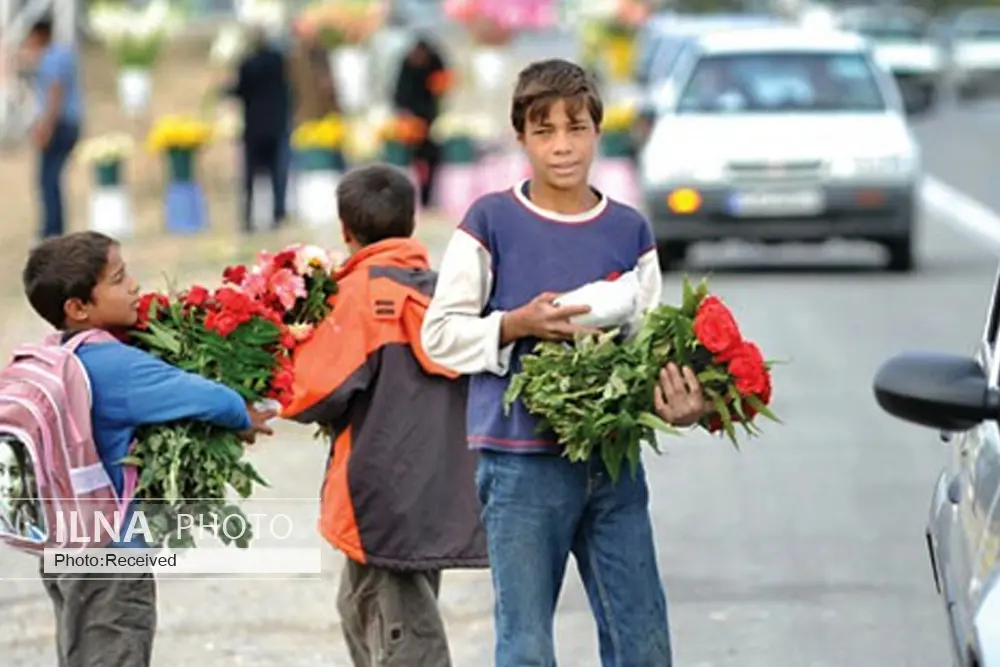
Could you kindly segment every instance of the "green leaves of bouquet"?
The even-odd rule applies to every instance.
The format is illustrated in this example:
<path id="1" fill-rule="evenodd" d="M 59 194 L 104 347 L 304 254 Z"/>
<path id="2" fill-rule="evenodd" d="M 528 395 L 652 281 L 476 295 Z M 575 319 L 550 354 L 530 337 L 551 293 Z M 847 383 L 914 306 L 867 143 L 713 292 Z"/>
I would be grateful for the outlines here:
<path id="1" fill-rule="evenodd" d="M 701 425 L 711 432 L 723 431 L 738 446 L 735 425 L 741 425 L 749 436 L 760 433 L 753 420 L 759 414 L 778 422 L 776 415 L 766 407 L 771 398 L 770 363 L 763 360 L 756 345 L 743 339 L 731 313 L 717 297 L 710 295 L 706 279 L 694 285 L 685 277 L 681 306 L 662 305 L 647 312 L 633 336 L 618 328 L 598 335 L 581 336 L 571 343 L 541 342 L 520 358 L 521 368 L 513 377 L 503 400 L 508 414 L 518 400 L 539 420 L 539 432 L 548 433 L 564 447 L 564 455 L 574 462 L 586 461 L 598 453 L 613 480 L 618 481 L 622 465 L 627 462 L 632 476 L 637 472 L 643 442 L 659 453 L 657 433 L 676 435 L 681 433 L 654 414 L 654 396 L 660 372 L 668 362 L 693 368 L 715 412 L 706 416 Z"/>

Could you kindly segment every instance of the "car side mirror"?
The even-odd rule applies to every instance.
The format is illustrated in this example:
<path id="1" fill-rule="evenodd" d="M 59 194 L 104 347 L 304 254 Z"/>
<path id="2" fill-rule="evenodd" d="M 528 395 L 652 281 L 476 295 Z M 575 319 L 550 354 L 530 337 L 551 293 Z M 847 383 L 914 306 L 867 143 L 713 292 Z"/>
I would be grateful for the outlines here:
<path id="1" fill-rule="evenodd" d="M 908 352 L 892 358 L 883 364 L 876 373 L 873 387 L 876 400 L 881 408 L 891 415 L 911 423 L 940 430 L 959 432 L 969 430 L 983 421 L 1000 417 L 1000 392 L 989 387 L 985 371 L 977 361 L 969 357 L 932 352 Z"/>

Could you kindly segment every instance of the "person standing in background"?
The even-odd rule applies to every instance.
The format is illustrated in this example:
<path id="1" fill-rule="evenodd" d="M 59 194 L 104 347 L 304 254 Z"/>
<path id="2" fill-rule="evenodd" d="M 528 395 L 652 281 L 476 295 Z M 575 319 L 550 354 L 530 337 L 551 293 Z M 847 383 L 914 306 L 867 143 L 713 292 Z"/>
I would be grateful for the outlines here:
<path id="1" fill-rule="evenodd" d="M 25 40 L 25 52 L 36 64 L 35 80 L 38 114 L 31 130 L 32 140 L 39 153 L 39 188 L 42 212 L 40 235 L 42 239 L 62 235 L 66 230 L 62 192 L 62 172 L 79 138 L 82 119 L 82 101 L 77 54 L 71 45 L 53 43 L 53 27 L 51 19 L 45 18 L 34 24 Z"/>
<path id="2" fill-rule="evenodd" d="M 304 23 L 300 22 L 295 25 L 295 32 L 289 52 L 289 77 L 293 98 L 293 124 L 296 126 L 304 122 L 321 119 L 326 115 L 339 112 L 339 106 L 327 52 L 318 42 L 313 32 Z"/>
<path id="3" fill-rule="evenodd" d="M 253 191 L 255 175 L 263 172 L 270 175 L 272 186 L 274 227 L 280 226 L 286 217 L 287 162 L 286 157 L 286 145 L 291 114 L 291 96 L 285 56 L 270 43 L 264 28 L 254 28 L 251 34 L 249 51 L 240 64 L 236 82 L 225 91 L 240 101 L 243 108 L 244 192 L 244 227 L 246 232 L 253 232 Z"/>
<path id="4" fill-rule="evenodd" d="M 414 116 L 422 120 L 429 129 L 440 114 L 440 97 L 447 87 L 446 83 L 448 70 L 441 55 L 427 38 L 419 38 L 406 55 L 400 69 L 393 98 L 396 111 Z M 424 206 L 429 204 L 440 159 L 440 148 L 428 132 L 424 139 L 417 148 L 414 156 L 421 183 L 421 201 Z"/>

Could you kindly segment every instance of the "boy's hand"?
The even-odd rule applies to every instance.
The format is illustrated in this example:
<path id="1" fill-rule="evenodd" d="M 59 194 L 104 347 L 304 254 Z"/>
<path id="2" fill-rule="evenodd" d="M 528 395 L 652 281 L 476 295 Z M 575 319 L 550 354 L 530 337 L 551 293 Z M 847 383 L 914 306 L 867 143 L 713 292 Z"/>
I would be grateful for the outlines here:
<path id="1" fill-rule="evenodd" d="M 521 338 L 534 337 L 544 340 L 558 341 L 572 339 L 577 333 L 599 333 L 598 329 L 574 324 L 568 321 L 572 318 L 590 312 L 590 307 L 585 305 L 573 306 L 559 306 L 552 303 L 560 295 L 547 292 L 538 296 L 527 304 L 504 315 L 501 326 L 501 347 Z"/>
<path id="2" fill-rule="evenodd" d="M 249 444 L 254 444 L 257 434 L 273 435 L 273 430 L 268 424 L 269 421 L 278 415 L 278 411 L 272 408 L 264 409 L 258 409 L 253 406 L 248 405 L 247 408 L 251 423 L 251 427 L 244 431 L 240 432 L 240 438 Z"/>
<path id="3" fill-rule="evenodd" d="M 683 427 L 695 424 L 705 416 L 709 408 L 709 404 L 704 395 L 695 373 L 689 368 L 678 369 L 677 365 L 671 362 L 661 370 L 658 383 L 654 395 L 655 410 L 658 416 L 666 422 L 674 426 Z"/>

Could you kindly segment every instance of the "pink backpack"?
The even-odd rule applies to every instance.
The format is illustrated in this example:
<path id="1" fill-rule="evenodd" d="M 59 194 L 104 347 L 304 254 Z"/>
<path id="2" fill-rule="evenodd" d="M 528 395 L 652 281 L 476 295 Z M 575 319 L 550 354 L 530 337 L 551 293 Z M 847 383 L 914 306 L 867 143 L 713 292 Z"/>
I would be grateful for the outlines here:
<path id="1" fill-rule="evenodd" d="M 81 344 L 116 340 L 104 331 L 93 330 L 78 334 L 62 345 L 59 332 L 48 337 L 40 344 L 27 344 L 16 349 L 8 366 L 0 371 L 0 539 L 5 544 L 38 555 L 45 548 L 75 548 L 103 546 L 126 530 L 122 523 L 132 498 L 136 479 L 135 469 L 127 466 L 124 498 L 119 498 L 98 454 L 92 433 L 90 384 L 86 371 L 74 352 Z"/>

